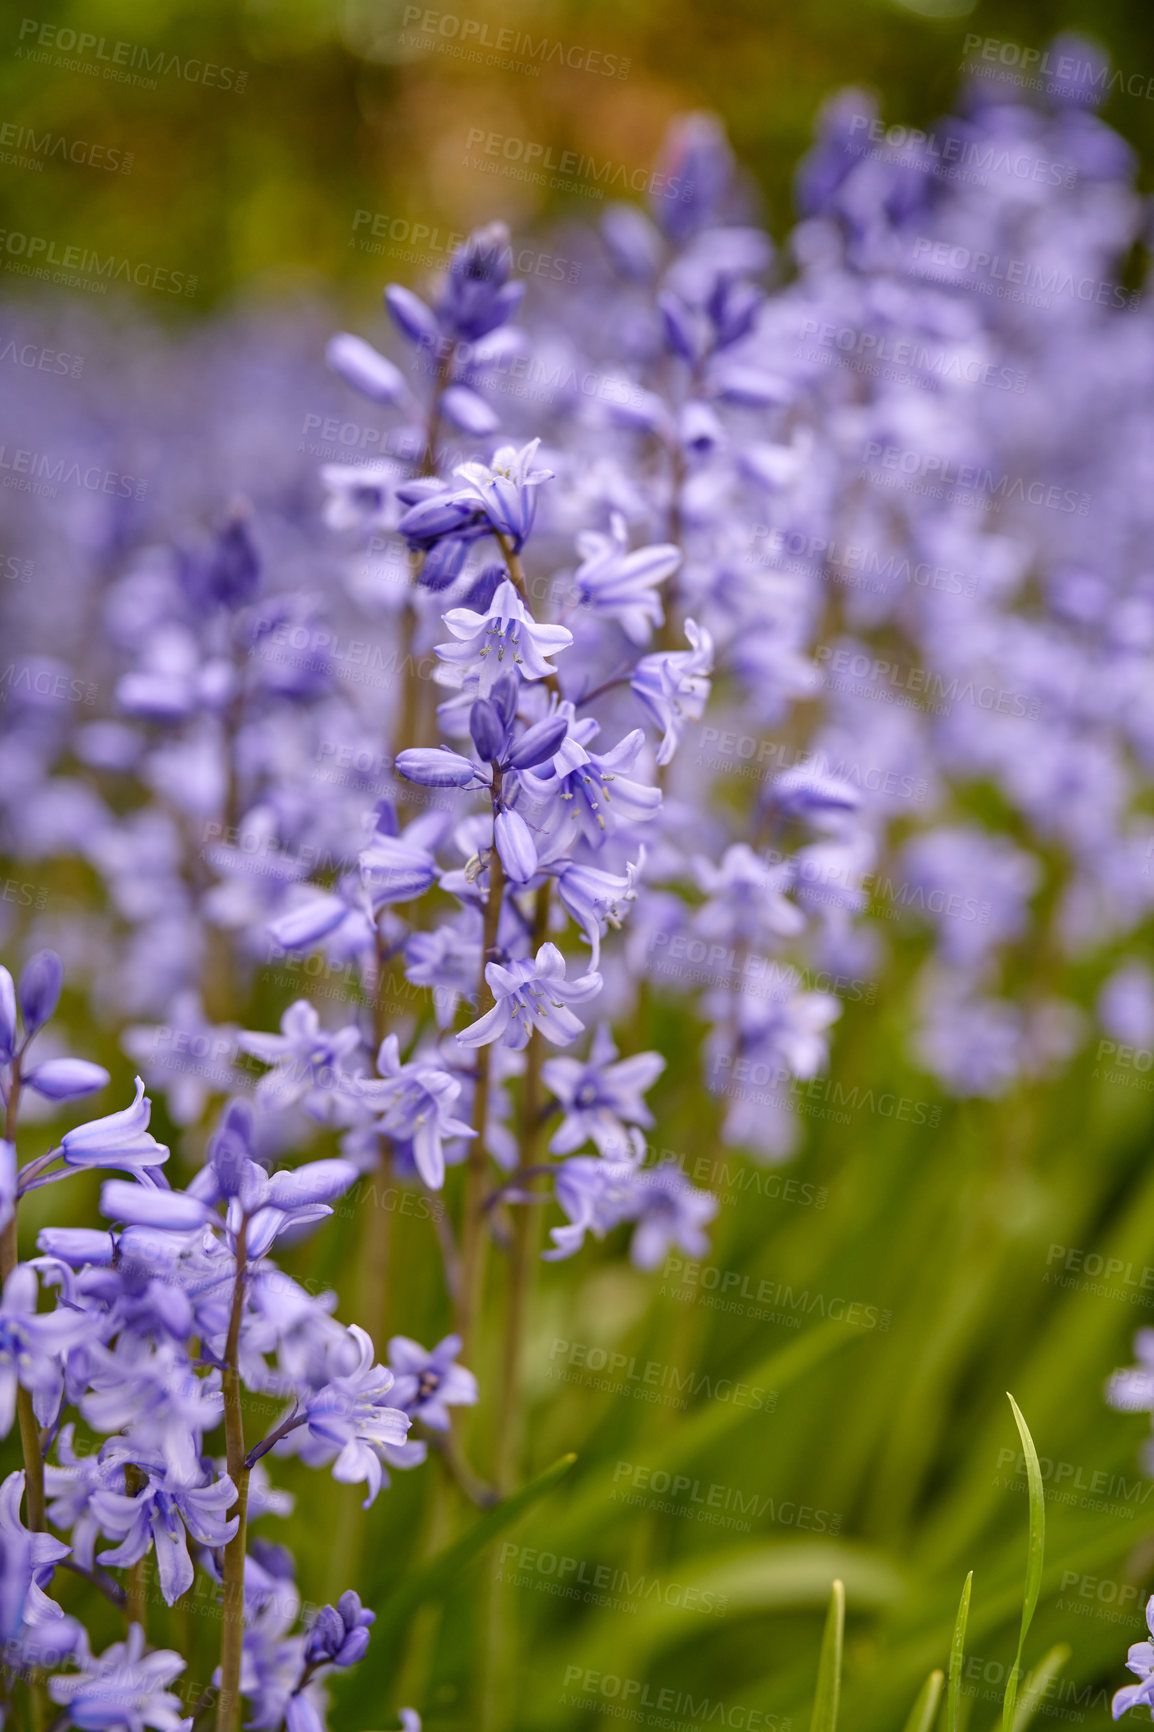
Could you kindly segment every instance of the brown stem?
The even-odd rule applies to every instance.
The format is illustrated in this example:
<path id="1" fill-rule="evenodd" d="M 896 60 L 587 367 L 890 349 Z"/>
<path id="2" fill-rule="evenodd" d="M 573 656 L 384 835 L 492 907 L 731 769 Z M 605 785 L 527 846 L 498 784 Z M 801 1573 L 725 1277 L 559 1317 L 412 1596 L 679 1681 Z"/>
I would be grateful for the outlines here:
<path id="1" fill-rule="evenodd" d="M 525 1416 L 523 1411 L 524 1343 L 538 1258 L 541 1218 L 540 1209 L 524 1202 L 514 1212 L 507 1313 L 503 1347 L 500 1399 L 498 1403 L 495 1460 L 495 1481 L 502 1494 L 507 1494 L 517 1483 L 524 1444 Z M 527 1052 L 522 1104 L 519 1168 L 529 1173 L 528 1188 L 532 1187 L 532 1176 L 539 1168 L 539 1151 L 544 1122 L 541 1071 L 545 1045 L 538 1030 L 533 1030 Z M 547 940 L 552 880 L 546 880 L 536 892 L 532 943 L 535 950 Z"/>
<path id="2" fill-rule="evenodd" d="M 224 1357 L 223 1384 L 227 1469 L 238 1496 L 231 1513 L 239 1519 L 236 1532 L 225 1548 L 222 1601 L 221 1679 L 216 1722 L 217 1732 L 238 1732 L 241 1706 L 239 1684 L 243 1646 L 244 1614 L 244 1567 L 246 1551 L 247 1494 L 250 1469 L 246 1460 L 240 1379 L 237 1367 L 239 1341 L 245 1290 L 247 1220 L 242 1220 L 236 1243 L 236 1262 L 231 1313 Z"/>
<path id="3" fill-rule="evenodd" d="M 477 1135 L 471 1140 L 467 1157 L 460 1267 L 460 1288 L 457 1299 L 457 1328 L 467 1351 L 482 1290 L 486 1223 L 485 1196 L 487 1172 L 487 1125 L 490 1088 L 490 1044 L 478 1047 L 473 1123 Z M 486 965 L 497 956 L 499 926 L 505 886 L 504 872 L 494 838 L 488 861 L 488 889 L 484 912 L 481 964 L 477 1008 L 479 1018 L 493 1008 L 495 1000 L 487 979 Z M 494 823 L 500 806 L 502 776 L 499 769 L 494 769 L 492 796 Z"/>
<path id="4" fill-rule="evenodd" d="M 126 1581 L 125 1604 L 126 1625 L 130 1631 L 134 1623 L 139 1624 L 146 1635 L 147 1580 L 149 1556 L 148 1552 L 129 1568 Z M 147 1485 L 147 1474 L 130 1462 L 125 1471 L 126 1488 L 129 1494 L 134 1496 Z"/>

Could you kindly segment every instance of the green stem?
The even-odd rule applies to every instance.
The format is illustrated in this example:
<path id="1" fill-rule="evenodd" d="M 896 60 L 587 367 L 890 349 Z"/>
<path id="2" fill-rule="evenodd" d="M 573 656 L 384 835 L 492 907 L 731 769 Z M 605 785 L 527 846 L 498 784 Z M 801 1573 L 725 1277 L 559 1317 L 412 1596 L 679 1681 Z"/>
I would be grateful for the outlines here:
<path id="1" fill-rule="evenodd" d="M 482 1291 L 486 1229 L 485 1197 L 487 1173 L 486 1137 L 490 1088 L 490 1045 L 478 1047 L 473 1123 L 477 1135 L 471 1140 L 467 1157 L 456 1326 L 467 1352 Z M 477 1011 L 478 1018 L 486 1014 L 496 1002 L 486 976 L 486 965 L 496 957 L 500 919 L 505 887 L 504 870 L 494 841 L 489 853 L 487 898 L 484 913 L 482 952 Z M 500 805 L 502 774 L 495 768 L 492 791 L 494 822 Z"/>
<path id="2" fill-rule="evenodd" d="M 239 1685 L 243 1644 L 244 1616 L 244 1573 L 249 1469 L 246 1462 L 240 1380 L 237 1365 L 245 1286 L 247 1221 L 242 1220 L 236 1244 L 236 1263 L 231 1314 L 224 1358 L 223 1384 L 227 1471 L 237 1491 L 237 1500 L 230 1513 L 238 1518 L 237 1532 L 225 1547 L 222 1602 L 221 1680 L 216 1719 L 217 1732 L 238 1732 L 241 1707 Z"/>

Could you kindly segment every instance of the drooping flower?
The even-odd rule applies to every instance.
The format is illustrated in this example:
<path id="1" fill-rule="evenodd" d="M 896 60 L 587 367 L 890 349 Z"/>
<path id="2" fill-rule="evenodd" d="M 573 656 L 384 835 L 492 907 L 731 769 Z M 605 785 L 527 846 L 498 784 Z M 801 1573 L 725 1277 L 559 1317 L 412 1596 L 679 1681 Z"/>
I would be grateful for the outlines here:
<path id="1" fill-rule="evenodd" d="M 565 976 L 565 960 L 555 945 L 546 941 L 533 957 L 507 964 L 487 963 L 485 976 L 495 1000 L 493 1007 L 456 1037 L 463 1046 L 480 1046 L 499 1039 L 516 1051 L 526 1047 L 534 1027 L 553 1044 L 568 1045 L 584 1027 L 568 1006 L 573 1002 L 585 1002 L 601 990 L 601 976 L 593 971 L 568 982 Z"/>

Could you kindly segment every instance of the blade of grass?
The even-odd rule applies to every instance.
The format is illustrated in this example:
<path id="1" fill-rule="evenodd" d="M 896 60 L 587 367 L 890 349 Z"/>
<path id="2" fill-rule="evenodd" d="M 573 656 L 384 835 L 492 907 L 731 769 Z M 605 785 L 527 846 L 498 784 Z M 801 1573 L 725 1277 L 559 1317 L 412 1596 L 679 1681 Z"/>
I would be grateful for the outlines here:
<path id="1" fill-rule="evenodd" d="M 1057 1644 L 1047 1653 L 1039 1664 L 1026 1678 L 1016 1710 L 1013 1725 L 1013 1732 L 1024 1732 L 1043 1699 L 1051 1680 L 1055 1678 L 1069 1659 L 1072 1650 L 1065 1644 Z"/>
<path id="2" fill-rule="evenodd" d="M 836 1732 L 840 1691 L 844 1625 L 845 1600 L 843 1583 L 836 1579 L 832 1585 L 832 1593 L 823 1636 L 819 1665 L 816 1695 L 810 1732 Z"/>
<path id="3" fill-rule="evenodd" d="M 1003 1732 L 1013 1732 L 1018 1683 L 1024 1646 L 1037 1603 L 1043 1572 L 1045 1525 L 1044 1491 L 1039 1462 L 1029 1429 L 1012 1395 L 1007 1392 L 1026 1458 L 1029 1501 L 1029 1533 L 1025 1595 L 1016 1658 L 1008 1679 L 1003 1705 Z"/>
<path id="4" fill-rule="evenodd" d="M 957 1732 L 959 1711 L 962 1666 L 973 1576 L 972 1569 L 966 1577 L 958 1607 L 949 1662 L 946 1725 L 945 1732 Z"/>
<path id="5" fill-rule="evenodd" d="M 930 1732 L 940 1699 L 944 1680 L 944 1675 L 940 1669 L 936 1669 L 929 1674 L 915 1702 L 903 1732 Z"/>

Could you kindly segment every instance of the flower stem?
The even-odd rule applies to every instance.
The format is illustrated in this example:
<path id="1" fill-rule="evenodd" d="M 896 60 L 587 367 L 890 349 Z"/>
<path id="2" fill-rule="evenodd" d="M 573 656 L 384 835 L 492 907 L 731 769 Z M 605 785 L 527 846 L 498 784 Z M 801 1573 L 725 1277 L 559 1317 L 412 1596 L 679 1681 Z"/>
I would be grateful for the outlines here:
<path id="1" fill-rule="evenodd" d="M 514 1210 L 506 1324 L 504 1336 L 500 1396 L 497 1409 L 495 1476 L 498 1489 L 505 1495 L 514 1488 L 520 1472 L 526 1418 L 523 1409 L 524 1344 L 539 1251 L 541 1211 L 532 1204 L 523 1203 Z M 522 1105 L 519 1168 L 531 1175 L 539 1168 L 538 1154 L 543 1126 L 541 1069 L 545 1044 L 538 1030 L 533 1031 L 527 1051 Z M 551 879 L 537 890 L 532 943 L 535 950 L 547 940 Z"/>
<path id="2" fill-rule="evenodd" d="M 18 1384 L 17 1393 L 17 1410 L 25 1472 L 25 1500 L 27 1527 L 36 1533 L 45 1529 L 45 1504 L 43 1462 L 39 1429 L 28 1390 Z M 5 1282 L 19 1262 L 17 1216 L 18 1204 L 14 1201 L 11 1217 L 0 1236 L 0 1282 Z M 22 1048 L 13 1061 L 5 1118 L 4 1138 L 14 1145 L 20 1090 L 20 1062 L 23 1052 Z"/>
<path id="3" fill-rule="evenodd" d="M 240 1718 L 240 1679 L 244 1624 L 244 1569 L 246 1550 L 247 1493 L 250 1470 L 246 1460 L 240 1379 L 237 1364 L 245 1288 L 247 1220 L 242 1220 L 236 1242 L 236 1265 L 230 1321 L 224 1357 L 223 1384 L 227 1469 L 238 1496 L 231 1513 L 239 1519 L 236 1533 L 226 1546 L 224 1556 L 222 1605 L 221 1680 L 216 1719 L 217 1732 L 236 1732 Z"/>
<path id="4" fill-rule="evenodd" d="M 471 1140 L 466 1165 L 464 1206 L 456 1326 L 467 1351 L 483 1285 L 486 1219 L 485 1198 L 487 1171 L 486 1135 L 489 1103 L 491 1046 L 478 1047 L 473 1123 L 477 1135 Z M 484 913 L 482 952 L 477 1011 L 479 1017 L 489 1012 L 495 1001 L 486 976 L 486 965 L 497 956 L 499 927 L 505 886 L 504 870 L 494 841 L 489 854 L 487 898 Z M 499 809 L 502 779 L 500 770 L 495 769 L 492 790 L 494 822 Z"/>

